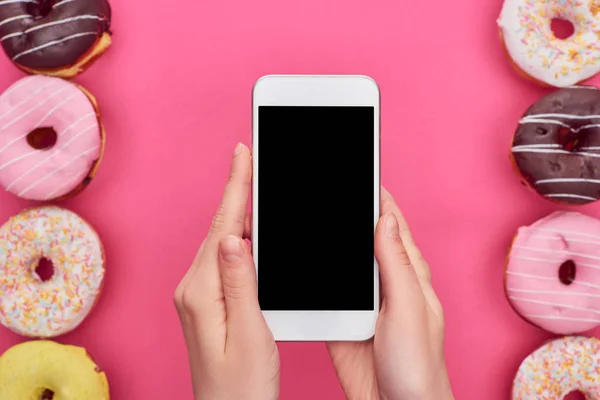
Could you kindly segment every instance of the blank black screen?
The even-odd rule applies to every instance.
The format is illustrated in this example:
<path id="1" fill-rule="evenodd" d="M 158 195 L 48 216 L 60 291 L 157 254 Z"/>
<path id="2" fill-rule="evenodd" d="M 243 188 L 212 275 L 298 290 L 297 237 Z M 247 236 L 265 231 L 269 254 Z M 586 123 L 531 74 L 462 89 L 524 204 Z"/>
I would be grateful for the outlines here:
<path id="1" fill-rule="evenodd" d="M 260 106 L 258 114 L 258 138 L 259 144 L 258 167 L 258 288 L 260 305 L 263 310 L 315 311 L 320 310 L 374 310 L 374 304 L 374 117 L 374 107 L 296 107 Z"/>

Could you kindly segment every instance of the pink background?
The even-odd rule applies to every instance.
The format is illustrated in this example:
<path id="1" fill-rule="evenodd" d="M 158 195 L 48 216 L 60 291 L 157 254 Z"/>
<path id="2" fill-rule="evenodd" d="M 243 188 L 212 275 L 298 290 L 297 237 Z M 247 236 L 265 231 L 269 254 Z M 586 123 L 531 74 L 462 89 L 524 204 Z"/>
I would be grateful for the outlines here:
<path id="1" fill-rule="evenodd" d="M 97 178 L 83 194 L 62 204 L 87 218 L 102 236 L 109 257 L 106 287 L 98 306 L 80 328 L 57 341 L 86 346 L 109 375 L 113 399 L 192 399 L 185 346 L 171 296 L 189 265 L 207 229 L 220 198 L 234 145 L 239 141 L 251 142 L 251 89 L 256 79 L 268 73 L 353 73 L 370 75 L 379 83 L 382 93 L 382 181 L 397 199 L 408 218 L 421 249 L 432 266 L 435 287 L 445 308 L 447 323 L 447 362 L 456 399 L 509 399 L 512 378 L 522 359 L 550 336 L 520 319 L 511 309 L 503 293 L 503 269 L 506 249 L 516 228 L 559 208 L 521 187 L 508 162 L 509 145 L 520 114 L 547 91 L 514 74 L 501 51 L 495 22 L 503 2 L 472 0 L 422 2 L 331 0 L 173 1 L 154 7 L 142 0 L 114 1 L 114 45 L 108 53 L 77 81 L 92 91 L 99 100 L 108 134 L 106 154 Z M 282 399 L 343 399 L 342 394 L 323 344 L 280 344 L 282 363 Z M 4 192 L 0 193 L 0 218 L 1 222 L 29 204 Z M 0 91 L 24 75 L 0 57 Z M 0 329 L 0 352 L 23 339 Z M 578 209 L 600 217 L 600 203 Z"/>

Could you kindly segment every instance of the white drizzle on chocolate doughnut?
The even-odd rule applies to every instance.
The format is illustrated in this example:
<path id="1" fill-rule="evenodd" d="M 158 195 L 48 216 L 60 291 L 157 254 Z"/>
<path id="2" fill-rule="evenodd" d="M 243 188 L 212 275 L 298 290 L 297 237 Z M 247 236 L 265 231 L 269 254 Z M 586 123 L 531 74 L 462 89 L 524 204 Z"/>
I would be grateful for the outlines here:
<path id="1" fill-rule="evenodd" d="M 64 0 L 62 1 L 61 1 L 57 3 L 52 6 L 54 8 L 61 6 L 67 3 L 69 3 L 73 1 L 76 1 L 74 0 Z"/>
<path id="2" fill-rule="evenodd" d="M 16 3 L 36 3 L 36 1 L 34 0 L 0 0 L 0 6 L 5 5 Z"/>
<path id="3" fill-rule="evenodd" d="M 32 16 L 28 14 L 24 14 L 26 15 L 21 15 L 4 19 L 5 20 L 0 21 L 0 26 L 1 26 L 8 23 L 22 19 L 31 18 L 32 18 Z"/>
<path id="4" fill-rule="evenodd" d="M 29 28 L 21 32 L 12 33 L 4 36 L 0 37 L 0 42 L 11 38 L 20 36 L 25 35 L 31 32 L 53 26 L 71 22 L 84 19 L 91 19 L 101 21 L 105 19 L 99 16 L 91 15 L 83 15 L 81 16 L 71 17 L 56 21 L 50 22 L 40 25 Z M 14 59 L 17 57 L 13 57 L 13 61 Z"/>

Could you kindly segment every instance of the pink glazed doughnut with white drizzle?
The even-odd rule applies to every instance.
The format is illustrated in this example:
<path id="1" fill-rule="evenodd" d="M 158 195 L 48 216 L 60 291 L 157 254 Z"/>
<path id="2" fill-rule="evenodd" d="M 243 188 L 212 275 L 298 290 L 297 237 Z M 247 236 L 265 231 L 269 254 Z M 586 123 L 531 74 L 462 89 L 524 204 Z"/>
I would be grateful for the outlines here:
<path id="1" fill-rule="evenodd" d="M 95 176 L 104 150 L 105 137 L 95 98 L 83 88 L 63 79 L 44 76 L 29 76 L 18 81 L 8 88 L 0 97 L 0 185 L 6 190 L 22 198 L 39 201 L 58 200 L 74 196 L 86 187 Z"/>
<path id="2" fill-rule="evenodd" d="M 520 228 L 514 238 L 508 255 L 505 276 L 505 291 L 511 305 L 519 315 L 534 325 L 554 334 L 567 335 L 589 331 L 600 324 L 600 220 L 577 212 L 555 212 L 529 226 Z"/>

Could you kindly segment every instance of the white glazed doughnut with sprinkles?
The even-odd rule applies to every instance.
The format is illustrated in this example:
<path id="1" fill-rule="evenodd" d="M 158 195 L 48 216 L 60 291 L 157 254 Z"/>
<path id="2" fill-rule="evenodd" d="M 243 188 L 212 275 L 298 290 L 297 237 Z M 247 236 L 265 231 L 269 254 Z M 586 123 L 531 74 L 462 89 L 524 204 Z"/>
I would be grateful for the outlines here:
<path id="1" fill-rule="evenodd" d="M 567 337 L 551 341 L 528 356 L 521 364 L 514 380 L 512 391 L 512 400 L 563 400 L 567 394 L 578 391 L 582 393 L 587 400 L 596 400 L 600 398 L 600 340 L 595 338 L 577 337 Z"/>
<path id="2" fill-rule="evenodd" d="M 78 327 L 92 309 L 100 293 L 105 274 L 103 246 L 98 236 L 91 226 L 73 212 L 55 206 L 46 206 L 26 210 L 13 217 L 0 228 L 0 323 L 15 332 L 24 336 L 39 338 L 50 338 L 67 333 Z M 42 257 L 50 260 L 54 268 L 53 275 L 48 281 L 42 281 L 35 271 Z"/>
<path id="3" fill-rule="evenodd" d="M 600 72 L 600 2 L 584 0 L 505 0 L 498 22 L 503 44 L 514 65 L 520 72 L 536 81 L 555 87 L 568 87 L 583 81 Z M 551 23 L 554 18 L 566 19 L 573 24 L 574 33 L 566 39 L 557 38 L 552 31 Z"/>

